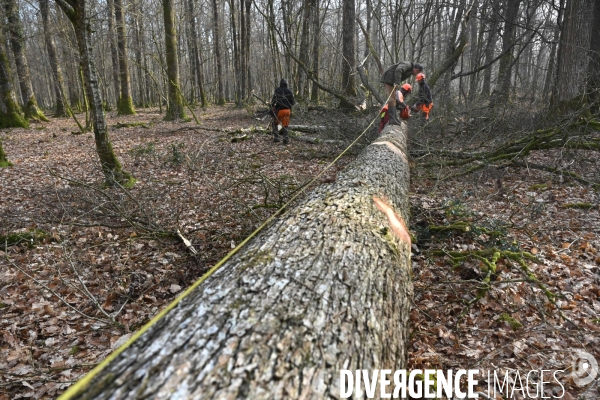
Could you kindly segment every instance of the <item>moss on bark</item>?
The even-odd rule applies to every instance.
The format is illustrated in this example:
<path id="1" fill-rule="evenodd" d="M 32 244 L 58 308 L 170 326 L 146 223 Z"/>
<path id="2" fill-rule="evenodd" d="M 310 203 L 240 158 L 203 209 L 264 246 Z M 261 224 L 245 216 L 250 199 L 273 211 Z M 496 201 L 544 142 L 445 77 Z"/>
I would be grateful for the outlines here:
<path id="1" fill-rule="evenodd" d="M 27 120 L 49 122 L 49 119 L 45 116 L 43 111 L 39 107 L 35 98 L 32 96 L 27 103 L 25 110 L 25 117 Z"/>
<path id="2" fill-rule="evenodd" d="M 8 128 L 15 127 L 28 128 L 29 126 L 27 121 L 23 115 L 18 104 L 14 100 L 10 98 L 4 98 L 6 104 L 7 112 L 5 113 L 0 112 L 0 128 Z"/>
<path id="3" fill-rule="evenodd" d="M 7 114 L 0 114 L 0 129 L 4 128 L 19 127 L 26 128 L 29 126 L 27 122 L 23 117 L 23 116 L 15 112 Z"/>
<path id="4" fill-rule="evenodd" d="M 128 97 L 129 98 L 119 98 L 119 99 L 117 103 L 117 107 L 118 115 L 135 115 L 136 113 L 132 98 Z"/>
<path id="5" fill-rule="evenodd" d="M 8 161 L 4 152 L 2 145 L 2 141 L 0 141 L 0 168 L 5 167 L 9 167 L 13 165 L 13 164 Z"/>

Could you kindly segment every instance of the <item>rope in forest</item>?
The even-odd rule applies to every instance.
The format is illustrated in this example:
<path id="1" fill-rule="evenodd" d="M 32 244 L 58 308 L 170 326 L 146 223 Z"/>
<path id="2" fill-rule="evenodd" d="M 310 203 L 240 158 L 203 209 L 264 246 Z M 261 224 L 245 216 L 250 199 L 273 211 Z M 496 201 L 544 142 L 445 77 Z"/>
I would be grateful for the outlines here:
<path id="1" fill-rule="evenodd" d="M 229 260 L 236 254 L 252 239 L 273 221 L 276 217 L 280 216 L 285 209 L 314 183 L 356 144 L 369 130 L 376 120 L 380 118 L 381 109 L 378 114 L 355 140 L 351 143 L 332 161 L 318 174 L 307 184 L 305 185 L 297 192 L 282 206 L 216 264 L 175 299 L 128 339 L 124 344 L 110 354 L 85 376 L 79 380 L 57 399 L 59 400 L 69 400 L 73 398 L 86 388 L 91 381 L 95 377 L 115 359 L 135 342 L 139 338 L 170 311 L 176 307 L 179 303 L 217 271 Z M 389 101 L 391 93 L 387 100 Z"/>

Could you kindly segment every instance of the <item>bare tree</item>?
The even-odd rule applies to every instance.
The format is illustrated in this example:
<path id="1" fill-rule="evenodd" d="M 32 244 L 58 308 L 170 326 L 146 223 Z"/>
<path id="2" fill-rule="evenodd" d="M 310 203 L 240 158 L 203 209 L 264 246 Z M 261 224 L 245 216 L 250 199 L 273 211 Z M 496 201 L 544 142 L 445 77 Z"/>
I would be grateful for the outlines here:
<path id="1" fill-rule="evenodd" d="M 0 106 L 0 128 L 17 127 L 28 127 L 28 124 L 16 99 L 15 93 L 13 88 L 11 75 L 10 64 L 8 56 L 4 46 L 6 42 L 4 36 L 3 29 L 0 29 L 0 93 L 1 99 Z M 5 111 L 1 108 L 3 104 Z"/>
<path id="2" fill-rule="evenodd" d="M 61 117 L 70 115 L 68 103 L 66 105 L 66 93 L 63 75 L 59 60 L 53 33 L 49 23 L 49 0 L 39 0 L 40 12 L 42 17 L 44 33 L 44 38 L 51 68 L 56 105 L 55 112 L 55 117 Z"/>
<path id="3" fill-rule="evenodd" d="M 162 0 L 164 17 L 165 37 L 165 47 L 167 68 L 168 88 L 168 94 L 169 100 L 165 120 L 183 119 L 187 118 L 185 113 L 182 95 L 180 90 L 178 58 L 177 53 L 177 40 L 175 19 L 173 5 L 173 0 Z"/>
<path id="4" fill-rule="evenodd" d="M 589 54 L 590 63 L 588 67 L 589 79 L 589 99 L 593 106 L 594 112 L 600 112 L 600 40 L 597 39 L 600 37 L 600 0 L 596 0 L 594 4 L 594 16 L 592 22 L 591 42 Z"/>
<path id="5" fill-rule="evenodd" d="M 355 0 L 343 0 L 342 5 L 343 10 L 342 25 L 342 79 L 341 83 L 343 92 L 350 98 L 356 99 L 357 95 L 355 74 L 356 68 L 355 39 L 356 22 Z M 343 100 L 339 103 L 341 108 L 354 109 L 356 105 Z"/>
<path id="6" fill-rule="evenodd" d="M 25 44 L 22 25 L 18 7 L 16 0 L 2 0 L 8 23 L 9 40 L 14 56 L 21 94 L 24 106 L 25 118 L 35 120 L 48 121 L 43 112 L 38 106 L 34 92 L 29 68 L 25 52 Z"/>
<path id="7" fill-rule="evenodd" d="M 498 76 L 498 82 L 492 95 L 492 105 L 501 102 L 506 102 L 510 94 L 510 90 L 512 73 L 512 69 L 514 62 L 512 51 L 513 43 L 515 39 L 517 17 L 521 0 L 507 0 L 504 13 L 504 32 L 502 36 L 502 49 L 504 54 L 500 60 Z"/>
<path id="8" fill-rule="evenodd" d="M 118 51 L 115 36 L 115 31 L 114 24 L 115 26 L 114 11 L 114 0 L 107 0 L 108 12 L 107 10 L 108 30 L 108 35 L 110 51 L 111 55 L 112 67 L 112 80 L 115 98 L 118 106 L 120 92 L 120 85 L 119 62 Z"/>
<path id="9" fill-rule="evenodd" d="M 131 93 L 130 75 L 129 71 L 127 37 L 125 22 L 125 12 L 123 4 L 123 0 L 114 0 L 115 16 L 117 32 L 118 55 L 120 78 L 120 92 L 117 104 L 117 108 L 119 115 L 131 115 L 135 114 L 135 110 Z"/>
<path id="10" fill-rule="evenodd" d="M 592 38 L 592 23 L 594 15 L 593 9 L 595 0 L 567 0 L 565 9 L 564 22 L 561 33 L 558 51 L 557 64 L 556 83 L 552 98 L 553 107 L 562 107 L 568 109 L 577 109 L 586 99 L 586 93 L 588 81 L 589 51 Z"/>
<path id="11" fill-rule="evenodd" d="M 213 14 L 213 40 L 215 56 L 216 68 L 216 77 L 218 86 L 217 99 L 217 104 L 221 105 L 225 105 L 225 100 L 223 78 L 223 71 L 221 49 L 220 33 L 219 24 L 219 19 L 218 0 L 212 0 Z"/>
<path id="12" fill-rule="evenodd" d="M 85 93 L 90 107 L 93 124 L 96 148 L 107 183 L 112 185 L 116 183 L 126 186 L 132 185 L 135 181 L 131 175 L 123 169 L 113 150 L 109 135 L 104 113 L 101 93 L 99 89 L 97 73 L 94 62 L 91 37 L 92 31 L 92 18 L 89 13 L 89 5 L 88 0 L 55 0 L 71 22 L 73 26 L 77 42 L 85 85 Z"/>

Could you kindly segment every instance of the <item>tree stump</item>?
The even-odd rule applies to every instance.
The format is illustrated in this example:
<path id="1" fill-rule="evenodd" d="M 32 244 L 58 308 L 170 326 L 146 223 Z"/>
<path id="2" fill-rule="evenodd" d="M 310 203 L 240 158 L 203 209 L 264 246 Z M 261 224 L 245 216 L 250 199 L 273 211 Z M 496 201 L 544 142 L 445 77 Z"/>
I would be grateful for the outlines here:
<path id="1" fill-rule="evenodd" d="M 406 127 L 388 125 L 381 136 L 361 153 L 356 161 L 339 174 L 335 182 L 319 186 L 251 242 L 90 380 L 87 384 L 66 393 L 65 398 L 100 399 L 166 398 L 189 399 L 312 399 L 339 398 L 340 369 L 401 369 L 406 367 L 409 311 L 412 292 L 410 255 L 411 241 L 407 229 L 408 212 L 409 169 L 406 153 Z"/>

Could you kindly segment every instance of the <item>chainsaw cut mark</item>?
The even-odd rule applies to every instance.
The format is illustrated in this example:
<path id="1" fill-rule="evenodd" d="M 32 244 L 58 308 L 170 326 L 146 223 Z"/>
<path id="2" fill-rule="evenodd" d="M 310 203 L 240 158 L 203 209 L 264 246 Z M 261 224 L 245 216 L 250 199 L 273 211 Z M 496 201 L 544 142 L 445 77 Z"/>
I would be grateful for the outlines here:
<path id="1" fill-rule="evenodd" d="M 395 153 L 402 157 L 404 161 L 407 161 L 407 159 L 404 153 L 395 145 L 392 142 L 388 141 L 384 141 L 382 142 L 372 143 L 375 145 L 385 145 L 391 150 Z"/>
<path id="2" fill-rule="evenodd" d="M 407 229 L 406 225 L 401 217 L 397 215 L 391 206 L 385 201 L 379 198 L 374 196 L 373 199 L 377 208 L 384 213 L 387 217 L 392 230 L 397 237 L 402 241 L 406 243 L 411 247 L 411 239 Z"/>

